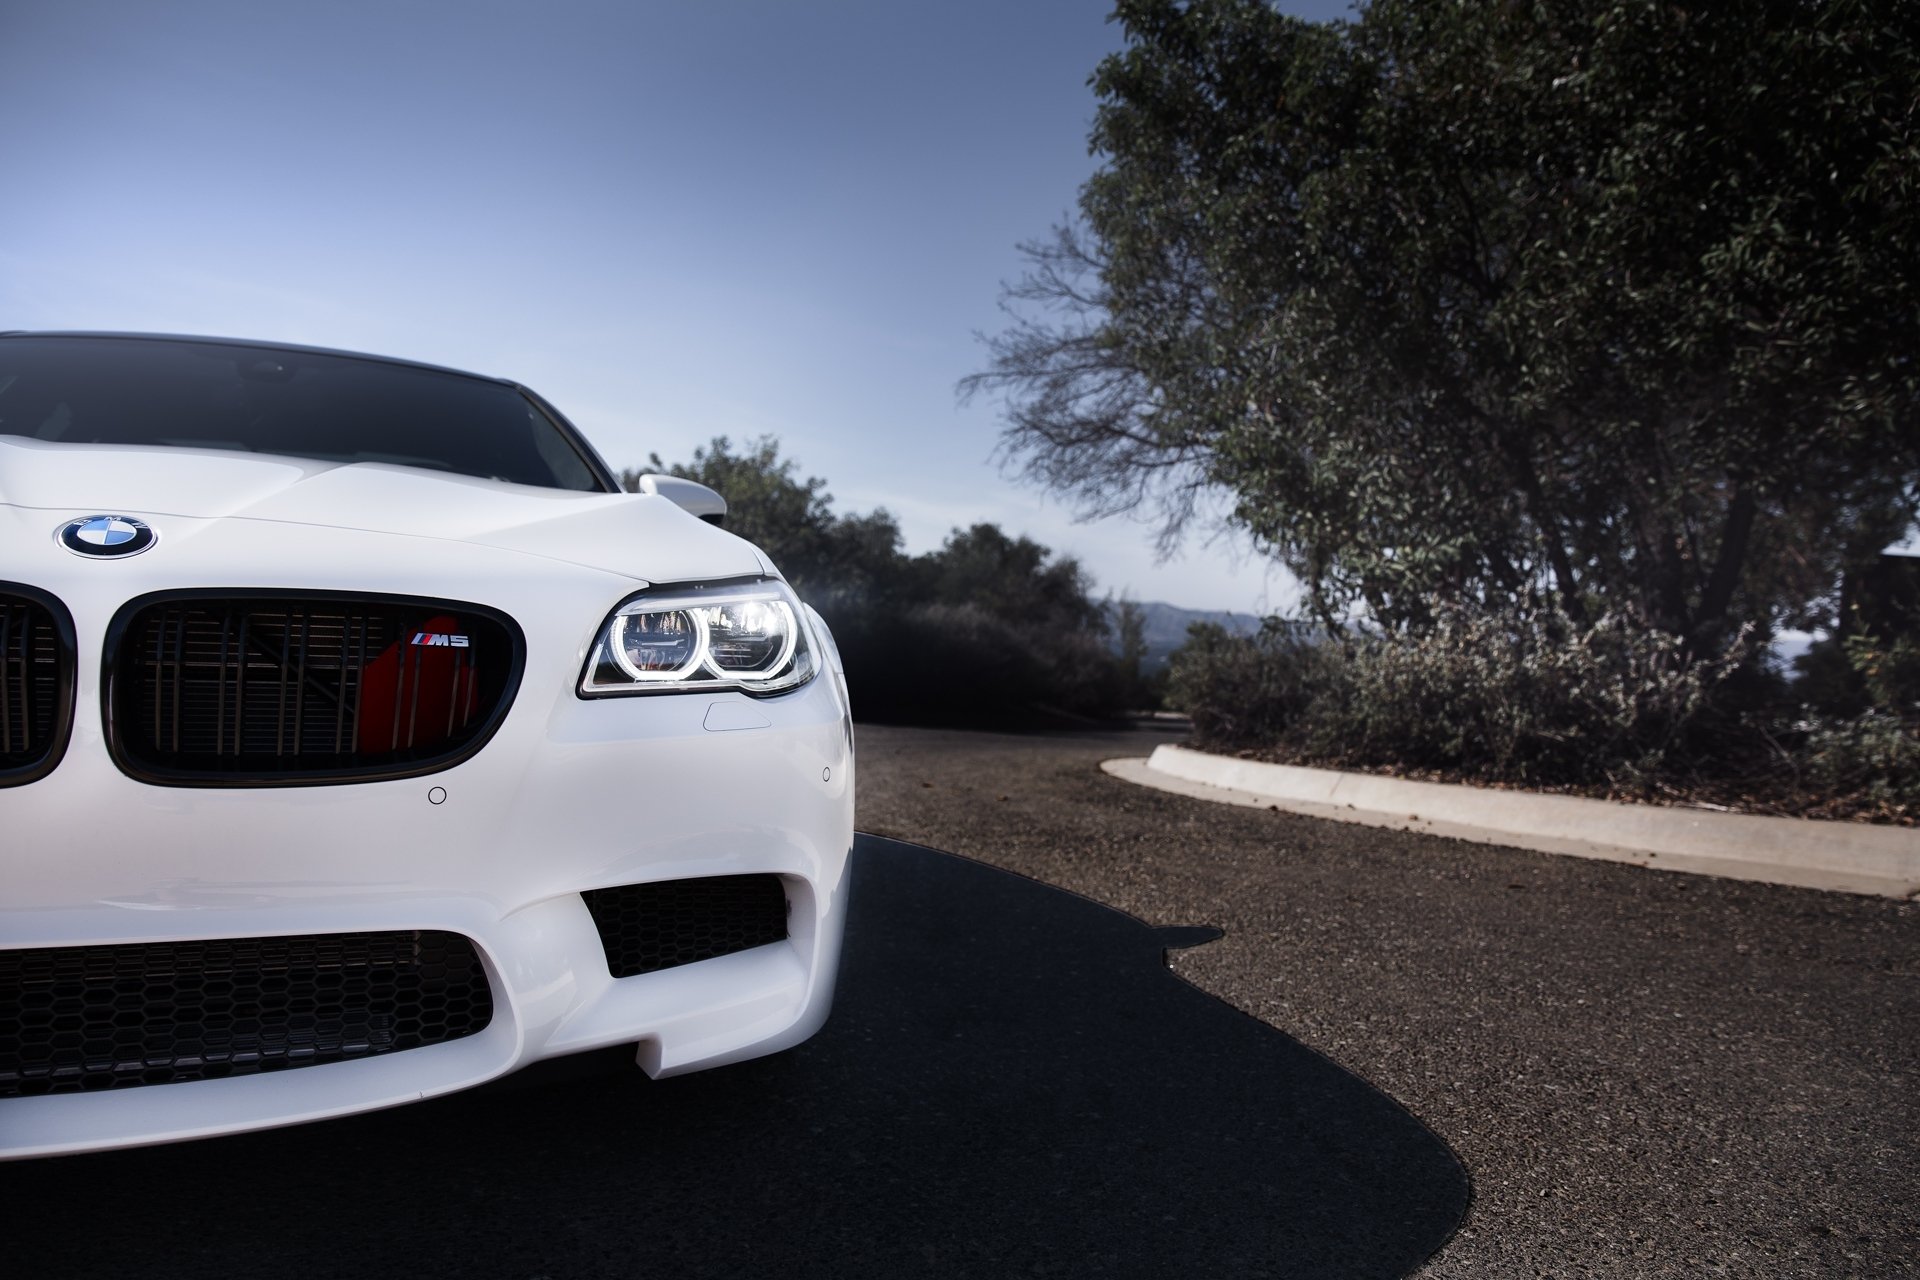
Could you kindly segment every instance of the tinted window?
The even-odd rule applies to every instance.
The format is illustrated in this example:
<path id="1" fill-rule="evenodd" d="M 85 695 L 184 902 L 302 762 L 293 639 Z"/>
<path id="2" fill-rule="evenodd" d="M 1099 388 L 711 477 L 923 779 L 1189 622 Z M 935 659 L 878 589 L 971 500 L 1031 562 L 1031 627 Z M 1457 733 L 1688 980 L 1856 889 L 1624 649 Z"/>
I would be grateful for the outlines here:
<path id="1" fill-rule="evenodd" d="M 343 462 L 395 463 L 544 487 L 597 491 L 602 484 L 560 427 L 519 390 L 483 379 L 363 359 L 298 351 L 148 339 L 24 337 L 0 340 L 0 433 L 58 442 L 172 446 L 261 452 Z"/>

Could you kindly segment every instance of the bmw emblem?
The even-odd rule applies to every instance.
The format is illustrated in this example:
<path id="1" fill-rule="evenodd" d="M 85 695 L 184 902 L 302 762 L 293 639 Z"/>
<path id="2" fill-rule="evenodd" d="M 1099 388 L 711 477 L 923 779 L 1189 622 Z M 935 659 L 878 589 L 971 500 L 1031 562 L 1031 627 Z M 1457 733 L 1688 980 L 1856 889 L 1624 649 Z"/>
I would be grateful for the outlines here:
<path id="1" fill-rule="evenodd" d="M 151 527 L 138 519 L 116 515 L 96 515 L 70 521 L 59 529 L 59 541 L 69 550 L 80 555 L 104 557 L 122 557 L 134 555 L 149 549 L 157 540 L 157 535 Z"/>

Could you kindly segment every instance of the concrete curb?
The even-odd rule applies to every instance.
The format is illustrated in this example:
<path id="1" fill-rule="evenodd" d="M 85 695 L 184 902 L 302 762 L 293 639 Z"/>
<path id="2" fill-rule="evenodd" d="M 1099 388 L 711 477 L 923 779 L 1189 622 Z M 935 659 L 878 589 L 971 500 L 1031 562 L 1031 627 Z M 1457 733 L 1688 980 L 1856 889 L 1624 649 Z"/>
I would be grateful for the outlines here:
<path id="1" fill-rule="evenodd" d="M 1733 814 L 1404 780 L 1381 776 L 1279 765 L 1215 755 L 1163 744 L 1148 758 L 1108 760 L 1101 768 L 1125 780 L 1204 799 L 1552 853 L 1786 885 L 1904 898 L 1920 896 L 1920 831 L 1898 827 Z"/>

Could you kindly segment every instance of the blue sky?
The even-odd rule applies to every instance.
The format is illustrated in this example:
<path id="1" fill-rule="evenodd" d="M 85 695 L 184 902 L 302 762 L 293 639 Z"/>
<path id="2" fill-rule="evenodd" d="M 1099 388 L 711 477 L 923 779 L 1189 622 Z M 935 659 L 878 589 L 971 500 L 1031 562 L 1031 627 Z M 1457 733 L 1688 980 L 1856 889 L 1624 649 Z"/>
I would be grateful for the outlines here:
<path id="1" fill-rule="evenodd" d="M 708 437 L 773 435 L 848 508 L 894 510 L 914 552 L 932 548 L 952 526 L 988 519 L 1081 558 L 1103 589 L 1195 608 L 1280 609 L 1293 598 L 1287 576 L 1229 545 L 1192 540 L 1172 562 L 1155 565 L 1150 529 L 1123 519 L 1076 525 L 1062 502 L 1006 478 L 991 460 L 1000 429 L 991 403 L 956 404 L 953 384 L 983 362 L 974 332 L 999 328 L 998 284 L 1019 274 L 1017 246 L 1062 219 L 1092 166 L 1084 139 L 1094 103 L 1085 78 L 1120 39 L 1103 0 L 630 3 L 140 3 L 43 0 L 0 7 L 0 328 L 112 328 L 259 337 L 395 354 L 520 378 L 562 407 L 616 466 L 685 458 Z M 1342 3 L 1284 5 L 1310 18 L 1338 16 Z"/>

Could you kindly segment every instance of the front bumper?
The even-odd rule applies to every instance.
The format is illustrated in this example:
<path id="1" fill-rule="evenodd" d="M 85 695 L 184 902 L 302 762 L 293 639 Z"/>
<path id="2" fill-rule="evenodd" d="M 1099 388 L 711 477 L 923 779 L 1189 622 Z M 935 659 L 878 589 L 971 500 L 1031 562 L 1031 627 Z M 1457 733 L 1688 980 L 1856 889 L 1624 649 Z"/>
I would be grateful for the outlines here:
<path id="1" fill-rule="evenodd" d="M 0 1159 L 171 1141 L 329 1117 L 404 1103 L 478 1084 L 543 1058 L 635 1042 L 641 1067 L 658 1077 L 772 1053 L 806 1039 L 827 1017 L 846 907 L 846 866 L 852 840 L 853 756 L 843 686 L 831 670 L 781 698 L 757 700 L 733 693 L 580 700 L 571 693 L 594 626 L 632 581 L 583 573 L 557 586 L 552 567 L 505 564 L 497 555 L 476 561 L 471 579 L 443 563 L 430 582 L 383 582 L 382 589 L 469 598 L 513 613 L 527 631 L 527 677 L 499 732 L 473 759 L 427 777 L 332 786 L 213 789 L 154 786 L 126 777 L 107 756 L 99 717 L 99 632 L 123 593 L 46 584 L 72 608 L 81 656 L 72 739 L 58 767 L 38 781 L 0 791 L 0 947 L 12 949 L 412 929 L 455 932 L 474 942 L 493 992 L 493 1019 L 478 1035 L 375 1057 L 232 1078 L 0 1100 Z M 614 979 L 582 890 L 667 880 L 756 873 L 778 875 L 788 898 L 787 940 L 655 972 Z"/>

